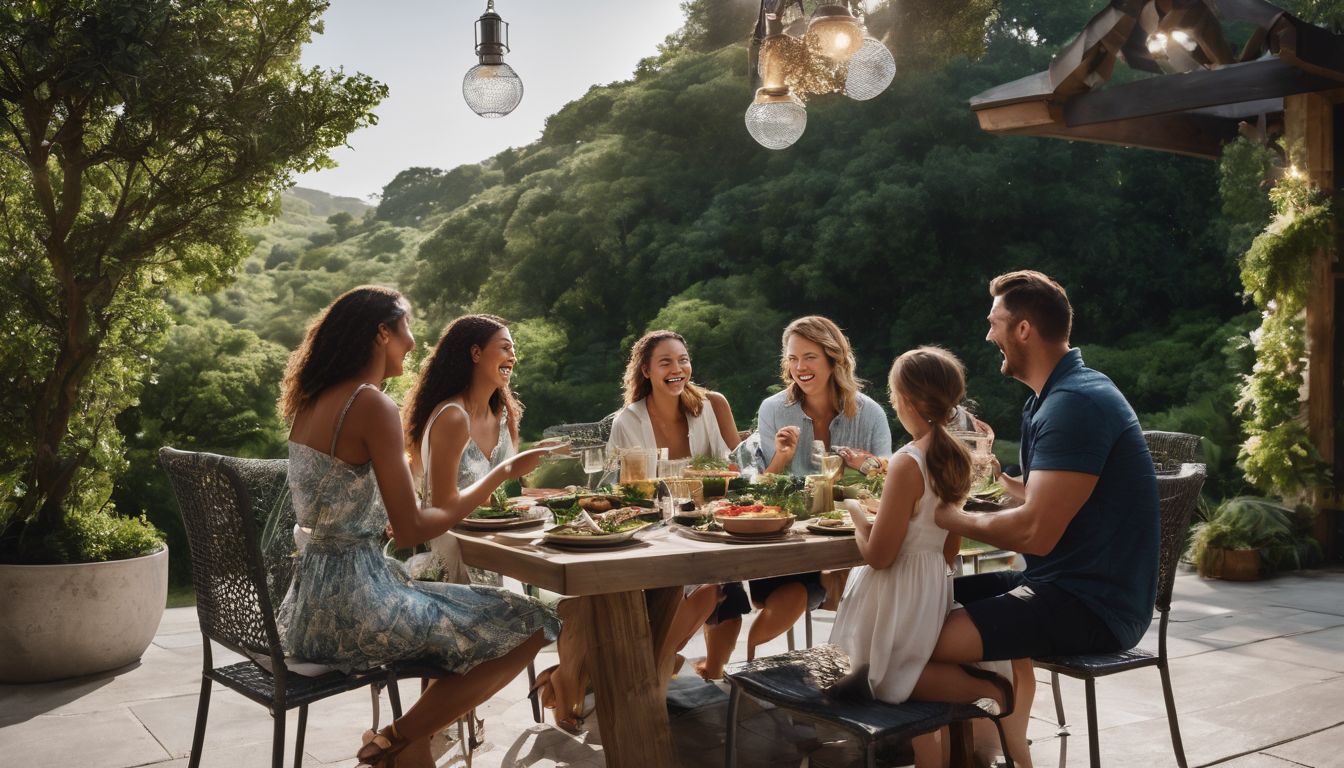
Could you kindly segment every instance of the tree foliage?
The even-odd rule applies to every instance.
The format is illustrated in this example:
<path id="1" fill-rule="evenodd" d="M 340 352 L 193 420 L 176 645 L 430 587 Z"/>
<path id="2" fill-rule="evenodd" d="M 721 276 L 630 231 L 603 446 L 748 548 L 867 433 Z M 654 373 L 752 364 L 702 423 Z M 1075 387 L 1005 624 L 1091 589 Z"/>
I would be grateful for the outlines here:
<path id="1" fill-rule="evenodd" d="M 0 349 L 6 389 L 0 469 L 7 492 L 0 521 L 43 531 L 58 528 L 68 511 L 101 507 L 120 461 L 113 419 L 134 400 L 167 317 L 161 300 L 166 287 L 199 290 L 222 285 L 250 248 L 239 229 L 267 210 L 295 173 L 327 164 L 326 152 L 373 118 L 370 111 L 386 90 L 366 76 L 301 68 L 298 51 L 317 28 L 326 3 L 315 0 L 55 0 L 41 3 L 10 3 L 0 10 L 0 184 L 0 290 L 11 336 Z"/>

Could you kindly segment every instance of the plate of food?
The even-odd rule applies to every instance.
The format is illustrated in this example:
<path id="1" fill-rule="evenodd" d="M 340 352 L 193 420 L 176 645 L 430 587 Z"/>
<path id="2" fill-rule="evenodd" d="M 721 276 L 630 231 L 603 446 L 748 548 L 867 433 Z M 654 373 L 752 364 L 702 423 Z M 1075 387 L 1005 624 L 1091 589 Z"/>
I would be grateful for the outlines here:
<path id="1" fill-rule="evenodd" d="M 741 536 L 757 536 L 779 534 L 791 528 L 795 521 L 794 517 L 779 506 L 756 503 L 728 503 L 712 504 L 707 508 L 713 515 L 716 522 L 728 533 Z"/>
<path id="2" fill-rule="evenodd" d="M 541 538 L 545 543 L 564 547 L 593 548 L 616 546 L 631 543 L 636 533 L 654 524 L 646 509 L 639 507 L 624 507 L 604 513 L 592 514 L 581 511 L 573 518 L 547 529 Z"/>
<path id="3" fill-rule="evenodd" d="M 540 524 L 545 519 L 545 509 L 535 506 L 532 500 L 524 498 L 509 498 L 502 488 L 493 493 L 487 505 L 479 507 L 458 523 L 458 527 L 468 530 L 496 530 L 527 527 Z"/>
<path id="4" fill-rule="evenodd" d="M 807 521 L 805 527 L 810 532 L 826 535 L 855 535 L 855 527 L 852 519 L 847 510 L 836 510 L 824 513 Z"/>
<path id="5" fill-rule="evenodd" d="M 774 533 L 758 535 L 745 535 L 728 533 L 713 517 L 699 519 L 699 523 L 689 524 L 693 521 L 678 522 L 675 518 L 669 527 L 680 535 L 693 539 L 718 543 L 741 544 L 758 544 L 777 543 L 797 540 L 801 538 L 790 527 Z"/>

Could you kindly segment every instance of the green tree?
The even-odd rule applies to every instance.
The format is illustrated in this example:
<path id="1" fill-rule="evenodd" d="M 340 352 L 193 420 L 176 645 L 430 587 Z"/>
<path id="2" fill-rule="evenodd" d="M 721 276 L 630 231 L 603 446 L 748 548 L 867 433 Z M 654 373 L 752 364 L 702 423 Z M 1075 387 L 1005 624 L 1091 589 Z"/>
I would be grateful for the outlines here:
<path id="1" fill-rule="evenodd" d="M 331 164 L 326 153 L 375 117 L 370 112 L 387 90 L 368 77 L 299 66 L 299 49 L 319 27 L 327 3 L 316 0 L 55 0 L 9 4 L 0 9 L 0 202 L 0 289 L 8 327 L 20 331 L 4 344 L 0 370 L 7 383 L 0 449 L 0 474 L 12 483 L 0 521 L 41 531 L 59 528 L 69 506 L 103 506 L 110 472 L 119 469 L 113 418 L 133 401 L 155 340 L 167 323 L 162 301 L 165 288 L 206 289 L 225 281 L 251 248 L 239 228 L 272 208 L 294 173 Z"/>

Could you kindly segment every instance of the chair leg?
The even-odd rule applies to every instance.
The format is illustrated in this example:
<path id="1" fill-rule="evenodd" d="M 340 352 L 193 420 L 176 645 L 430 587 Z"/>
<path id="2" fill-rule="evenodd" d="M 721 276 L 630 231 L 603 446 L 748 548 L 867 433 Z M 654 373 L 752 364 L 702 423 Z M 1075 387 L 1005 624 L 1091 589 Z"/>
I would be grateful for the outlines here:
<path id="1" fill-rule="evenodd" d="M 1180 732 L 1168 665 L 1164 659 L 1159 665 L 1170 731 L 1176 759 L 1179 768 L 1187 768 L 1187 764 Z"/>
<path id="2" fill-rule="evenodd" d="M 189 768 L 199 768 L 208 714 L 212 683 L 211 679 L 203 675 L 200 695 L 198 701 L 198 709 L 189 762 Z"/>
<path id="3" fill-rule="evenodd" d="M 529 696 L 534 722 L 539 724 L 543 722 L 543 718 L 542 709 L 540 703 L 540 693 L 535 689 L 536 679 L 536 674 L 534 662 L 529 661 L 527 668 Z"/>
<path id="4" fill-rule="evenodd" d="M 308 704 L 300 705 L 296 737 L 296 743 L 293 764 L 294 768 L 301 768 L 308 710 Z"/>
<path id="5" fill-rule="evenodd" d="M 273 737 L 273 749 L 272 768 L 284 768 L 285 736 L 285 731 L 286 711 L 271 712 L 272 713 L 274 726 Z"/>
<path id="6" fill-rule="evenodd" d="M 1089 743 L 1090 767 L 1095 768 L 1100 768 L 1099 743 L 1095 688 L 1095 680 L 1089 677 L 1085 682 Z"/>
<path id="7" fill-rule="evenodd" d="M 813 634 L 812 611 L 810 607 L 805 610 L 805 635 L 806 647 L 810 649 L 813 647 Z"/>
<path id="8" fill-rule="evenodd" d="M 994 716 L 993 720 L 999 736 L 1001 748 L 1006 765 L 1006 768 L 1014 768 L 1014 764 L 1013 759 L 1007 744 L 1006 736 L 1002 722 L 1002 718 Z M 1061 761 L 1060 766 L 1065 765 Z"/>
<path id="9" fill-rule="evenodd" d="M 865 764 L 866 768 L 877 768 L 876 756 L 877 752 L 877 745 L 876 740 L 868 739 L 864 742 Z"/>
<path id="10" fill-rule="evenodd" d="M 1057 672 L 1051 671 L 1051 683 L 1053 698 L 1057 716 L 1057 722 L 1059 727 L 1057 731 L 1057 736 L 1065 736 L 1069 735 L 1064 708 L 1062 702 L 1062 695 L 1060 689 L 1060 678 Z"/>
<path id="11" fill-rule="evenodd" d="M 787 648 L 791 652 L 795 650 L 795 636 L 793 627 L 790 626 L 786 633 Z"/>
<path id="12" fill-rule="evenodd" d="M 736 685 L 732 685 L 727 711 L 725 734 L 725 757 L 724 764 L 725 768 L 736 768 L 736 750 L 737 720 L 742 688 Z"/>
<path id="13" fill-rule="evenodd" d="M 399 691 L 399 685 L 397 679 L 390 679 L 387 685 L 389 700 L 392 712 L 392 717 L 393 721 L 401 718 L 402 714 L 402 706 Z"/>

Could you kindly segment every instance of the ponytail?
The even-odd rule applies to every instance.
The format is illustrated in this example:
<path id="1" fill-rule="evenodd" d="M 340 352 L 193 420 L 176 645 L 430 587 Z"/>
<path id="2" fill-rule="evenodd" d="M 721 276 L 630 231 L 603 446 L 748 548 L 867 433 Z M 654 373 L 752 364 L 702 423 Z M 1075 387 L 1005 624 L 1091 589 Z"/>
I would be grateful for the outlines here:
<path id="1" fill-rule="evenodd" d="M 942 501 L 955 504 L 962 503 L 969 494 L 972 472 L 972 458 L 968 447 L 949 433 L 947 426 L 965 393 L 964 367 L 956 357 L 946 350 L 933 346 L 925 346 L 904 353 L 894 361 L 888 378 L 894 407 L 898 392 L 932 428 L 925 464 L 933 491 Z"/>

